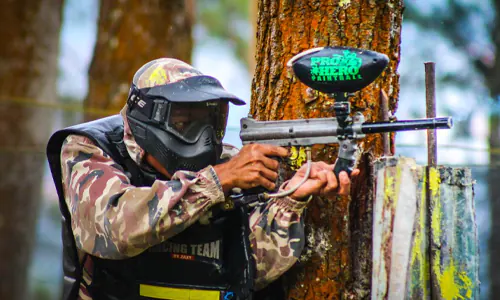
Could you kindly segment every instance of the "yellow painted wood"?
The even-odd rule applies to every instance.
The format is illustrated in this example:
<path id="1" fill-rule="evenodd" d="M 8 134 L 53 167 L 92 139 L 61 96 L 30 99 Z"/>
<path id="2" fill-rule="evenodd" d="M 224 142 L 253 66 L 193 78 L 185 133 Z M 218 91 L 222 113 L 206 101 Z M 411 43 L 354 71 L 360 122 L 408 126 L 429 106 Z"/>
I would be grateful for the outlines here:
<path id="1" fill-rule="evenodd" d="M 373 250 L 372 299 L 479 299 L 479 251 L 475 213 L 472 175 L 469 169 L 444 167 L 430 168 L 416 165 L 413 159 L 389 157 L 382 159 L 375 164 L 376 199 L 374 205 Z M 408 222 L 412 222 L 412 231 L 407 234 L 412 243 L 407 243 L 403 233 L 408 232 Z M 408 204 L 415 202 L 415 215 L 411 215 Z M 413 174 L 415 181 L 409 180 L 405 174 Z"/>
<path id="2" fill-rule="evenodd" d="M 478 278 L 479 260 L 479 253 L 473 194 L 473 183 L 470 169 L 460 168 L 438 167 L 440 168 L 429 168 L 428 173 L 430 192 L 430 257 L 432 292 L 436 299 L 450 300 L 455 299 L 479 299 L 479 282 Z"/>
<path id="3" fill-rule="evenodd" d="M 410 255 L 416 212 L 418 177 L 416 173 L 416 163 L 414 159 L 406 158 L 383 158 L 375 166 L 375 172 L 377 186 L 374 206 L 373 245 L 372 299 L 400 299 L 405 294 L 407 283 L 407 274 L 409 270 Z"/>

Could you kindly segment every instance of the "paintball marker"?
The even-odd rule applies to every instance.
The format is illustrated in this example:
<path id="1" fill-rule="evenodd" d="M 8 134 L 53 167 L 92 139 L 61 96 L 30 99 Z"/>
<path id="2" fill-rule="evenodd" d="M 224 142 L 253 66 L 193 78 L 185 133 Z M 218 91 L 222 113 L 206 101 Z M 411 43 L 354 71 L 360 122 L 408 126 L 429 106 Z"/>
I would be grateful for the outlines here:
<path id="1" fill-rule="evenodd" d="M 357 112 L 351 116 L 349 98 L 356 92 L 369 85 L 381 74 L 388 64 L 389 60 L 386 55 L 373 51 L 347 47 L 322 47 L 308 50 L 298 54 L 288 61 L 287 66 L 299 80 L 311 89 L 324 93 L 330 98 L 334 100 L 333 109 L 336 117 L 274 121 L 258 121 L 250 117 L 241 119 L 241 127 L 240 136 L 243 145 L 251 143 L 271 144 L 281 146 L 305 146 L 308 168 L 303 181 L 285 193 L 270 194 L 261 190 L 257 197 L 252 200 L 247 197 L 246 202 L 250 201 L 265 200 L 271 197 L 282 197 L 293 193 L 309 176 L 311 165 L 311 154 L 310 146 L 317 144 L 326 144 L 339 143 L 339 152 L 334 171 L 337 177 L 341 171 L 345 171 L 350 175 L 356 162 L 357 140 L 364 138 L 366 134 L 429 129 L 448 129 L 452 127 L 452 118 L 448 117 L 366 123 L 362 113 Z"/>

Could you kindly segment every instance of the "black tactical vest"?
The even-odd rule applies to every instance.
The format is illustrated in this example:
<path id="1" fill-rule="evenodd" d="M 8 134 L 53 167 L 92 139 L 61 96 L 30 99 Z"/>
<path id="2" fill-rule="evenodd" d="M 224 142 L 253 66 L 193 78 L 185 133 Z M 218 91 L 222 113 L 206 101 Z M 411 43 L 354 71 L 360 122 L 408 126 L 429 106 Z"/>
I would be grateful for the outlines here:
<path id="1" fill-rule="evenodd" d="M 198 222 L 165 242 L 155 246 L 135 257 L 122 260 L 106 260 L 91 256 L 94 266 L 92 283 L 88 288 L 94 300 L 101 299 L 184 299 L 188 293 L 192 299 L 253 299 L 254 264 L 249 243 L 248 214 L 245 207 L 228 211 L 213 209 L 210 223 L 204 226 Z M 78 260 L 77 251 L 71 227 L 71 217 L 65 202 L 62 185 L 60 154 L 62 143 L 69 134 L 83 135 L 89 138 L 101 148 L 128 174 L 132 184 L 136 186 L 150 186 L 155 179 L 155 174 L 150 174 L 139 168 L 128 155 L 123 140 L 123 119 L 117 115 L 63 129 L 53 134 L 47 146 L 47 154 L 53 178 L 58 192 L 62 222 L 64 284 L 63 299 L 77 299 L 82 273 L 82 267 Z M 175 190 L 180 183 L 171 180 L 169 183 Z"/>

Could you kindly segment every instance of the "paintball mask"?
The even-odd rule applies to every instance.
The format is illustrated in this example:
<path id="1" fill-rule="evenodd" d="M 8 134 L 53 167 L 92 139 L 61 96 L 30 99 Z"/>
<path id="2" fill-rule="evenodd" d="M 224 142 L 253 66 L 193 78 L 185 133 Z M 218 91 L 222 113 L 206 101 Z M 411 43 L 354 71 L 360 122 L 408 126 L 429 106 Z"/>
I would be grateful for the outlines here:
<path id="1" fill-rule="evenodd" d="M 160 162 L 171 175 L 178 170 L 198 171 L 209 165 L 214 165 L 220 157 L 222 150 L 222 140 L 224 136 L 227 119 L 228 107 L 228 102 L 238 105 L 242 105 L 246 103 L 225 90 L 217 79 L 203 75 L 185 63 L 173 59 L 175 63 L 153 64 L 153 68 L 164 70 L 163 81 L 168 83 L 140 88 L 133 82 L 127 102 L 127 119 L 133 135 L 138 145 Z M 164 59 L 171 63 L 171 59 Z M 159 84 L 157 79 L 154 84 Z"/>

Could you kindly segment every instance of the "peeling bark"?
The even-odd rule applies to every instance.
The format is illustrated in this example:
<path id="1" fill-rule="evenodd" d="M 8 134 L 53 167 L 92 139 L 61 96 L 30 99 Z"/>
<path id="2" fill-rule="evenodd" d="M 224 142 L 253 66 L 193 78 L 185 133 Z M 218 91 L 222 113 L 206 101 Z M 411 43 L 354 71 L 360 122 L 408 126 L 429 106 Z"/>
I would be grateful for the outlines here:
<path id="1" fill-rule="evenodd" d="M 146 62 L 162 57 L 173 57 L 189 63 L 191 59 L 193 40 L 191 35 L 194 15 L 194 0 L 179 0 L 163 1 L 159 0 L 141 1 L 126 0 L 122 1 L 101 0 L 100 12 L 98 24 L 98 35 L 94 51 L 94 55 L 89 72 L 89 90 L 84 107 L 96 109 L 107 109 L 118 112 L 124 105 L 134 73 Z M 91 115 L 85 118 L 90 119 Z"/>
<path id="2" fill-rule="evenodd" d="M 374 50 L 388 55 L 390 62 L 385 72 L 373 83 L 351 98 L 352 112 L 362 111 L 367 121 L 379 121 L 380 109 L 379 93 L 381 89 L 385 90 L 389 98 L 389 109 L 394 113 L 396 109 L 399 90 L 399 76 L 396 72 L 400 53 L 400 38 L 403 4 L 403 0 L 373 1 L 324 1 L 258 0 L 258 9 L 256 43 L 256 67 L 252 85 L 251 113 L 257 120 L 270 120 L 331 117 L 331 102 L 322 95 L 306 104 L 307 95 L 306 86 L 297 81 L 285 68 L 287 61 L 295 55 L 310 48 L 324 46 L 348 46 Z M 351 197 L 338 198 L 336 202 L 313 201 L 307 215 L 308 243 L 300 262 L 284 278 L 288 299 L 360 299 L 369 297 L 371 270 L 371 215 L 373 194 L 372 187 L 372 161 L 383 154 L 382 138 L 378 135 L 369 135 L 359 145 L 363 152 L 359 164 L 361 173 L 352 189 Z M 336 146 L 315 145 L 312 159 L 333 162 L 338 151 Z M 394 135 L 390 143 L 394 144 Z"/>

